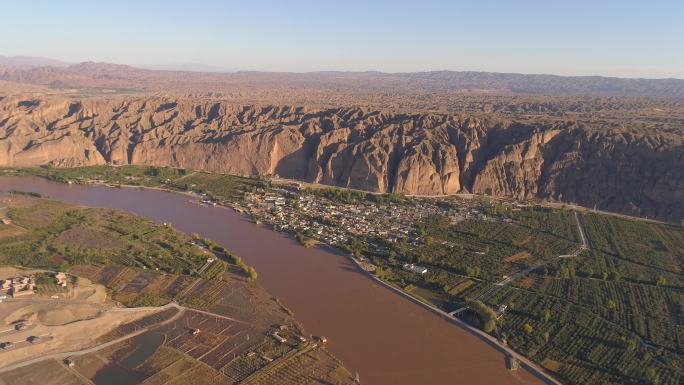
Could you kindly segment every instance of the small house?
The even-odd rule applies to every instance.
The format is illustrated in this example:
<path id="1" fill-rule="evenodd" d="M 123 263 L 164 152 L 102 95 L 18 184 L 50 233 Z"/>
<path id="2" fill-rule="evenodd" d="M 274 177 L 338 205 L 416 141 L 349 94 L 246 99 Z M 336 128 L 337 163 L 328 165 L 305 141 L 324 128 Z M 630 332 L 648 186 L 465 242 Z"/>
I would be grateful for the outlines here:
<path id="1" fill-rule="evenodd" d="M 427 273 L 428 269 L 424 267 L 413 264 L 406 264 L 403 266 L 404 270 L 418 274 L 422 275 Z"/>
<path id="2" fill-rule="evenodd" d="M 515 371 L 519 369 L 520 365 L 519 360 L 512 356 L 508 355 L 506 357 L 506 364 L 507 368 L 511 371 Z"/>
<path id="3" fill-rule="evenodd" d="M 271 334 L 273 338 L 277 340 L 278 342 L 283 343 L 287 342 L 287 340 L 281 336 L 276 332 L 274 332 Z"/>
<path id="4" fill-rule="evenodd" d="M 55 277 L 56 283 L 58 286 L 65 287 L 67 286 L 67 276 L 66 274 L 62 272 L 59 272 L 55 274 Z"/>
<path id="5" fill-rule="evenodd" d="M 28 342 L 32 344 L 40 343 L 42 341 L 40 336 L 31 336 L 27 338 L 27 342 Z"/>

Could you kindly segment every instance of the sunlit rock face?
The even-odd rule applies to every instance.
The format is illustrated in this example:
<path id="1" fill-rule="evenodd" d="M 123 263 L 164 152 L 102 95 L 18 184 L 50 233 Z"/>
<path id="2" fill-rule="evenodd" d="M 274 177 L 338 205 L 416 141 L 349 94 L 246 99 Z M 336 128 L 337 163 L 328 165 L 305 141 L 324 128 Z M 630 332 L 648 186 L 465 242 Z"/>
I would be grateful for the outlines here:
<path id="1" fill-rule="evenodd" d="M 0 166 L 25 166 L 50 165 L 68 167 L 103 164 L 143 164 L 200 169 L 242 175 L 261 175 L 276 174 L 282 177 L 378 192 L 398 192 L 421 195 L 438 195 L 468 192 L 520 198 L 546 198 L 614 211 L 677 221 L 684 216 L 684 149 L 681 135 L 645 130 L 595 128 L 591 124 L 560 120 L 521 121 L 482 114 L 459 115 L 385 112 L 364 108 L 313 108 L 286 106 L 245 106 L 207 99 L 148 97 L 91 98 L 80 100 L 52 97 L 28 98 L 9 96 L 0 100 Z"/>

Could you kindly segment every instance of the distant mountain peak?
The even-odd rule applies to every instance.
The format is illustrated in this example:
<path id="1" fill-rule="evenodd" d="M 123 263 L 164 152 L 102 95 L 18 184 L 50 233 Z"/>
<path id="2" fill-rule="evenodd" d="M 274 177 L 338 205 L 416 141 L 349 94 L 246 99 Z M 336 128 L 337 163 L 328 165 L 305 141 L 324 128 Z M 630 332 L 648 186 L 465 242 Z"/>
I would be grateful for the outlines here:
<path id="1" fill-rule="evenodd" d="M 147 65 L 135 66 L 138 68 L 153 70 L 169 71 L 192 72 L 220 73 L 227 73 L 232 71 L 222 67 L 210 65 L 195 63 L 181 63 L 177 64 L 155 65 Z"/>
<path id="2" fill-rule="evenodd" d="M 134 71 L 139 69 L 128 65 L 108 63 L 104 62 L 99 62 L 87 61 L 71 65 L 66 69 L 76 72 L 85 71 L 83 72 L 96 71 Z"/>
<path id="3" fill-rule="evenodd" d="M 51 67 L 68 67 L 71 63 L 66 62 L 49 58 L 42 57 L 24 56 L 4 56 L 0 55 L 0 66 L 21 68 L 40 67 L 50 66 Z"/>
<path id="4" fill-rule="evenodd" d="M 505 94 L 559 96 L 604 96 L 684 99 L 684 79 L 640 79 L 594 76 L 572 76 L 464 71 L 435 71 L 400 73 L 336 71 L 299 72 L 219 71 L 216 67 L 187 64 L 141 68 L 128 65 L 88 61 L 63 67 L 56 66 L 4 65 L 0 56 L 0 80 L 46 85 L 59 81 L 78 86 L 134 89 L 146 91 L 213 92 L 262 89 L 268 92 L 275 90 L 287 90 L 288 94 L 304 91 L 308 96 L 313 91 L 322 95 L 338 94 L 357 95 L 361 93 L 411 96 L 443 94 Z M 18 63 L 22 60 L 4 58 L 5 62 Z"/>

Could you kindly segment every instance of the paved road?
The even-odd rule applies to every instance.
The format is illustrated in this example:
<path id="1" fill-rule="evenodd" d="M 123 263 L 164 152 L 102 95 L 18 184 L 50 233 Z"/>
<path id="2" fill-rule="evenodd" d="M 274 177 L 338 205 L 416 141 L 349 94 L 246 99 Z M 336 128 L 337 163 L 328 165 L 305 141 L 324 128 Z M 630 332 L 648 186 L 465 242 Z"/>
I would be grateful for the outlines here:
<path id="1" fill-rule="evenodd" d="M 52 359 L 61 360 L 73 356 L 83 355 L 96 352 L 103 349 L 135 337 L 146 332 L 152 328 L 172 322 L 182 316 L 186 311 L 199 313 L 239 323 L 249 324 L 250 323 L 226 316 L 196 309 L 193 309 L 182 306 L 175 302 L 172 302 L 165 305 L 156 307 L 120 308 L 114 308 L 107 310 L 113 312 L 130 312 L 153 311 L 163 311 L 171 308 L 175 308 L 179 310 L 174 316 L 153 326 L 136 331 L 127 335 L 111 341 L 85 349 L 75 351 L 56 353 L 47 355 L 24 361 L 0 368 L 0 373 L 26 366 L 43 361 Z"/>
<path id="2" fill-rule="evenodd" d="M 404 292 L 385 283 L 374 277 L 381 283 L 429 308 L 433 311 L 448 318 L 456 323 L 489 342 L 500 350 L 519 360 L 525 366 L 534 374 L 549 384 L 561 385 L 561 383 L 556 380 L 534 363 L 505 345 L 501 344 L 498 340 L 486 333 L 465 323 L 455 316 L 468 308 L 466 307 L 460 308 L 448 313 L 431 305 L 413 297 Z M 577 250 L 570 254 L 563 254 L 549 260 L 542 261 L 496 283 L 489 289 L 477 297 L 478 301 L 493 294 L 497 291 L 537 269 L 558 259 L 576 257 L 580 255 L 582 251 L 589 249 L 589 243 L 577 212 L 574 212 L 575 218 L 581 240 L 581 244 Z"/>
<path id="3" fill-rule="evenodd" d="M 588 239 L 583 228 L 583 226 L 579 217 L 579 215 L 577 211 L 575 211 L 574 214 L 575 218 L 581 238 L 582 243 L 581 248 L 583 250 L 589 249 L 589 244 Z"/>
<path id="4" fill-rule="evenodd" d="M 553 262 L 557 259 L 572 258 L 579 256 L 583 251 L 589 249 L 589 244 L 580 219 L 578 212 L 574 211 L 574 215 L 581 241 L 580 247 L 570 254 L 562 254 L 551 259 L 539 262 L 525 269 L 502 280 L 476 298 L 477 300 L 481 300 L 493 294 L 500 289 L 521 278 L 533 271 Z M 458 311 L 462 309 L 457 309 Z"/>

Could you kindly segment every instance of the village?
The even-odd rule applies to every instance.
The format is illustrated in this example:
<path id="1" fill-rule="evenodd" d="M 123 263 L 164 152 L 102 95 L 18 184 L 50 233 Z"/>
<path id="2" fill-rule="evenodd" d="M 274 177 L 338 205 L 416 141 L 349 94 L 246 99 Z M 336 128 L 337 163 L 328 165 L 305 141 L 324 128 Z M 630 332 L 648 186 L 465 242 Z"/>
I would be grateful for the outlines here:
<path id="1" fill-rule="evenodd" d="M 0 351 L 12 350 L 18 346 L 29 345 L 36 345 L 52 338 L 48 334 L 36 335 L 33 333 L 26 334 L 28 331 L 35 328 L 36 324 L 28 319 L 20 319 L 12 321 L 8 329 L 0 331 L 0 337 L 4 339 L 25 334 L 24 338 L 12 341 L 6 340 L 0 342 Z M 4 279 L 0 279 L 0 303 L 7 299 L 33 298 L 37 291 L 37 283 L 35 274 L 22 274 Z M 51 273 L 50 284 L 56 287 L 66 288 L 68 283 L 67 275 L 62 272 Z M 11 310 L 12 305 L 1 305 L 2 306 L 8 306 Z M 5 314 L 5 308 L 0 313 Z"/>
<path id="2" fill-rule="evenodd" d="M 422 241 L 415 225 L 423 218 L 438 215 L 448 217 L 453 224 L 468 219 L 488 220 L 502 222 L 511 220 L 499 215 L 492 215 L 487 213 L 492 205 L 491 201 L 475 197 L 411 198 L 404 197 L 401 201 L 388 201 L 369 199 L 356 199 L 352 202 L 332 198 L 303 189 L 297 184 L 275 184 L 265 192 L 246 193 L 243 209 L 258 223 L 263 222 L 277 230 L 295 234 L 300 242 L 305 243 L 309 239 L 334 247 L 340 247 L 352 240 L 361 237 L 368 240 L 372 253 L 379 254 L 386 253 L 386 247 L 372 240 L 381 239 L 391 242 L 405 240 L 412 245 L 419 245 Z M 425 274 L 428 270 L 421 266 L 407 265 L 403 269 L 420 274 Z M 375 267 L 362 257 L 356 259 L 364 270 L 373 272 Z"/>
<path id="3" fill-rule="evenodd" d="M 12 277 L 5 279 L 0 279 L 0 300 L 7 298 L 8 295 L 15 298 L 34 295 L 36 291 L 36 279 L 35 275 L 20 275 L 18 276 Z M 59 287 L 66 288 L 67 286 L 67 275 L 62 272 L 57 272 L 53 274 L 54 284 Z"/>

